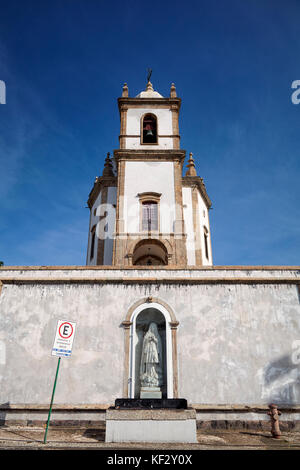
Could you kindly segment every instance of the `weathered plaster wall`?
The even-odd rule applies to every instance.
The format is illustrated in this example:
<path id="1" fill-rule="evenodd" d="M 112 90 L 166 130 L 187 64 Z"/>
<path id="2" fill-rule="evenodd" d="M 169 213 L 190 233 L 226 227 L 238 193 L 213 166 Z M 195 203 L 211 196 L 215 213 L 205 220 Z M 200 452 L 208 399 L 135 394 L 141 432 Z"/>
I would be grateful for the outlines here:
<path id="1" fill-rule="evenodd" d="M 63 359 L 56 394 L 56 403 L 106 403 L 112 392 L 118 396 L 121 392 L 120 374 L 123 366 L 123 332 L 119 326 L 120 322 L 116 313 L 114 291 L 106 287 L 89 285 L 85 286 L 67 285 L 22 285 L 20 286 L 4 286 L 1 297 L 1 306 L 0 323 L 1 339 L 5 345 L 6 353 L 6 361 L 1 366 L 0 403 L 8 402 L 17 403 L 44 403 L 49 401 L 56 367 L 57 359 L 50 356 L 53 343 L 57 320 L 64 319 L 77 322 L 77 330 L 74 342 L 74 353 L 70 359 Z"/>
<path id="2" fill-rule="evenodd" d="M 177 308 L 186 313 L 180 320 L 180 334 L 185 339 L 178 344 L 179 352 L 179 382 L 181 386 L 181 395 L 189 397 L 190 402 L 221 404 L 225 403 L 258 404 L 273 402 L 278 403 L 299 403 L 299 388 L 300 370 L 298 365 L 292 363 L 293 343 L 300 338 L 300 310 L 298 294 L 296 286 L 278 285 L 257 285 L 213 285 L 190 286 L 182 288 L 182 297 L 177 299 Z"/>
<path id="3" fill-rule="evenodd" d="M 55 403 L 113 404 L 115 398 L 122 396 L 124 365 L 124 331 L 121 324 L 131 306 L 139 300 L 151 296 L 158 298 L 169 305 L 179 322 L 177 334 L 178 344 L 179 396 L 197 404 L 264 404 L 269 402 L 299 404 L 300 367 L 295 360 L 295 341 L 300 341 L 300 309 L 298 288 L 299 270 L 225 269 L 177 270 L 101 269 L 97 268 L 25 269 L 0 269 L 0 278 L 3 282 L 0 300 L 0 403 L 49 403 L 57 361 L 51 354 L 57 319 L 64 319 L 78 322 L 72 357 L 62 361 L 56 392 Z"/>

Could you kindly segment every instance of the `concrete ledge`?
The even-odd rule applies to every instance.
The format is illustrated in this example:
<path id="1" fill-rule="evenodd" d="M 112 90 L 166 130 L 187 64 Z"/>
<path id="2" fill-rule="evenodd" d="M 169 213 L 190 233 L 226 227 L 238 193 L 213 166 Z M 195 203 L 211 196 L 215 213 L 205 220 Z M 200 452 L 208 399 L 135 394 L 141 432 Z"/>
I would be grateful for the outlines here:
<path id="1" fill-rule="evenodd" d="M 178 409 L 170 410 L 163 409 L 151 410 L 139 410 L 135 409 L 129 410 L 124 410 L 108 409 L 106 412 L 106 419 L 109 420 L 177 420 L 181 420 L 196 419 L 196 412 L 194 409 L 182 410 Z"/>
<path id="2" fill-rule="evenodd" d="M 127 267 L 105 265 L 91 266 L 80 266 L 76 265 L 60 266 L 7 266 L 5 265 L 0 268 L 0 272 L 13 270 L 20 271 L 36 271 L 59 270 L 66 270 L 70 271 L 77 270 L 89 270 L 104 271 L 108 270 L 115 271 L 120 270 L 125 271 L 129 270 L 146 271 L 166 271 L 170 270 L 175 271 L 203 271 L 226 270 L 242 270 L 251 271 L 255 270 L 262 271 L 260 270 L 269 271 L 294 271 L 292 270 L 300 271 L 300 266 L 295 265 L 291 266 L 271 265 L 267 266 L 263 265 L 253 265 L 231 266 L 227 265 L 221 266 L 212 266 L 192 267 L 175 268 L 171 266 L 153 266 L 143 266 L 125 266 Z"/>
<path id="3" fill-rule="evenodd" d="M 207 404 L 189 403 L 188 406 L 189 410 L 193 409 L 197 412 L 208 413 L 241 413 L 245 414 L 254 412 L 264 414 L 268 412 L 269 408 L 267 404 L 253 404 L 249 405 L 241 404 Z M 100 404 L 53 404 L 53 413 L 58 411 L 63 412 L 96 412 L 110 410 L 114 410 L 112 403 L 102 403 Z M 11 411 L 22 412 L 26 411 L 30 412 L 39 411 L 49 411 L 49 404 L 29 403 L 4 403 L 0 405 L 0 411 Z M 279 410 L 283 413 L 300 413 L 300 405 L 282 404 L 277 404 Z"/>
<path id="4" fill-rule="evenodd" d="M 53 406 L 50 426 L 64 426 L 93 427 L 105 422 L 108 416 L 110 421 L 124 421 L 128 420 L 155 421 L 165 418 L 177 425 L 177 422 L 195 418 L 198 428 L 209 429 L 253 429 L 270 430 L 270 419 L 267 414 L 269 410 L 267 405 L 254 404 L 250 406 L 237 404 L 214 405 L 206 404 L 194 404 L 185 410 L 117 410 L 119 414 L 115 414 L 115 409 L 108 404 L 57 404 Z M 0 426 L 18 425 L 33 426 L 46 425 L 49 408 L 49 404 L 6 404 L 0 404 Z M 295 405 L 284 404 L 277 407 L 282 413 L 279 420 L 280 427 L 285 430 L 300 430 L 300 405 Z M 186 412 L 179 415 L 178 411 Z M 160 412 L 156 415 L 153 411 Z"/>
<path id="5" fill-rule="evenodd" d="M 300 267 L 216 267 L 175 269 L 170 266 L 162 269 L 145 269 L 134 266 L 125 268 L 101 266 L 94 267 L 88 266 L 50 267 L 0 267 L 0 285 L 19 284 L 114 284 L 166 284 L 173 285 L 222 284 L 300 284 Z"/>
<path id="6" fill-rule="evenodd" d="M 106 411 L 106 409 L 110 408 L 112 404 L 53 404 L 52 410 L 53 412 L 58 411 L 63 412 L 61 411 L 72 412 L 84 412 L 86 411 L 91 412 Z M 0 410 L 10 411 L 10 410 L 23 412 L 24 411 L 32 411 L 30 412 L 39 411 L 49 411 L 49 404 L 15 404 L 5 403 L 0 405 Z"/>
<path id="7" fill-rule="evenodd" d="M 36 278 L 6 278 L 2 277 L 0 282 L 4 285 L 5 284 L 66 284 L 136 284 L 185 284 L 291 284 L 300 285 L 300 279 L 282 278 L 274 278 L 270 279 L 260 278 L 190 278 L 141 278 L 89 278 L 85 279 L 73 278 L 50 278 L 46 279 Z"/>
<path id="8" fill-rule="evenodd" d="M 199 412 L 207 413 L 214 412 L 220 412 L 235 413 L 239 412 L 244 413 L 252 413 L 250 412 L 264 413 L 268 412 L 269 408 L 267 404 L 253 404 L 249 405 L 241 404 L 208 404 L 188 403 L 189 410 L 193 409 Z M 90 412 L 102 410 L 114 409 L 112 403 L 103 403 L 99 404 L 53 404 L 53 411 L 72 411 L 83 412 L 88 410 Z M 49 404 L 29 403 L 4 403 L 0 405 L 0 410 L 4 410 L 9 411 L 9 410 L 20 411 L 37 411 L 49 410 Z M 300 404 L 290 405 L 292 404 L 277 404 L 279 410 L 284 413 L 300 413 Z"/>

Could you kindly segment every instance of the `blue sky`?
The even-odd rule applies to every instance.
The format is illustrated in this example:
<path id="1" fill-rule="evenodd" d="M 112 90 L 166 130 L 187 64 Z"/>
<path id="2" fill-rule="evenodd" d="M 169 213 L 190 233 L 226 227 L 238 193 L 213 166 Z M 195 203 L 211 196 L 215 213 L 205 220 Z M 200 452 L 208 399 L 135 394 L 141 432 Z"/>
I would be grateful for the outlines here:
<path id="1" fill-rule="evenodd" d="M 96 175 L 101 175 L 106 153 L 118 147 L 119 121 L 117 102 L 124 82 L 128 83 L 130 97 L 145 89 L 147 68 L 153 68 L 152 81 L 155 89 L 165 96 L 169 96 L 170 84 L 174 82 L 182 102 L 180 122 L 181 147 L 194 155 L 198 173 L 204 180 L 213 205 L 210 216 L 214 265 L 299 265 L 300 233 L 299 181 L 300 167 L 300 106 L 291 102 L 292 82 L 300 79 L 300 36 L 299 32 L 300 2 L 296 0 L 254 0 L 142 1 L 62 0 L 27 1 L 0 0 L 0 79 L 6 82 L 7 103 L 0 106 L 0 257 L 6 265 L 85 265 L 89 214 L 86 203 Z"/>

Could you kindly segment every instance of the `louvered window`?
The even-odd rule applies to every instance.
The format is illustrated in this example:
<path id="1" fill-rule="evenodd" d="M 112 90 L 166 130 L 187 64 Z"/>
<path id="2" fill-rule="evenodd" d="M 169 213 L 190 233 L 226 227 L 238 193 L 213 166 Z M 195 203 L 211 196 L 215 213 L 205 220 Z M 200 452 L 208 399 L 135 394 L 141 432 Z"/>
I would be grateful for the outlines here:
<path id="1" fill-rule="evenodd" d="M 150 202 L 144 202 L 142 205 L 143 209 L 142 214 L 143 219 L 142 222 L 142 230 L 145 231 L 158 230 L 158 206 L 156 202 L 148 201 Z"/>

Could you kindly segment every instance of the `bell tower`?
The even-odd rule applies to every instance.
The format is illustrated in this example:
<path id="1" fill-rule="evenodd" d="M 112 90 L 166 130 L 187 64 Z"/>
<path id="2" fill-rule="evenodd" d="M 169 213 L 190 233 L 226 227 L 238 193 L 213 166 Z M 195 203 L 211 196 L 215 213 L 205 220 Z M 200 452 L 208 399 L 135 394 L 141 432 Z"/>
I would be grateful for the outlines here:
<path id="1" fill-rule="evenodd" d="M 113 151 L 113 159 L 107 156 L 102 177 L 97 178 L 88 200 L 91 213 L 87 263 L 98 265 L 109 264 L 120 267 L 135 266 L 169 266 L 175 268 L 212 265 L 212 261 L 208 213 L 211 203 L 207 195 L 203 179 L 197 176 L 193 155 L 189 156 L 186 174 L 182 177 L 185 158 L 185 150 L 180 149 L 179 118 L 181 100 L 177 95 L 175 85 L 171 84 L 170 97 L 164 97 L 154 89 L 149 79 L 146 88 L 135 97 L 129 97 L 127 83 L 123 87 L 122 95 L 118 100 L 120 123 L 119 148 Z"/>

